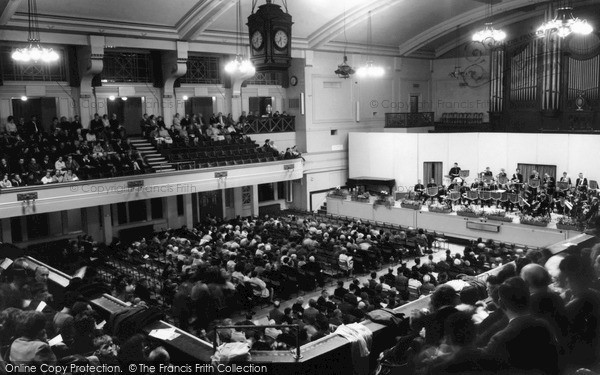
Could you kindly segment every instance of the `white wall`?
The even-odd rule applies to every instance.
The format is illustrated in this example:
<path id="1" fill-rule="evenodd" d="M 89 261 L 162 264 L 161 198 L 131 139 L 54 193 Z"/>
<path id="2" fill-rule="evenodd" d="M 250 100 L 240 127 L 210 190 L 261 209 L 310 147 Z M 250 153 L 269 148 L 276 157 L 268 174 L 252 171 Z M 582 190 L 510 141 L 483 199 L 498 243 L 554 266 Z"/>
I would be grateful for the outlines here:
<path id="1" fill-rule="evenodd" d="M 396 179 L 397 186 L 410 186 L 423 176 L 423 163 L 431 161 L 443 162 L 444 175 L 451 167 L 454 162 L 459 163 L 460 167 L 471 171 L 470 182 L 476 173 L 483 171 L 488 165 L 496 175 L 502 167 L 506 169 L 507 173 L 512 174 L 518 163 L 556 165 L 558 175 L 566 170 L 573 179 L 580 171 L 591 179 L 600 180 L 600 136 L 592 135 L 570 135 L 493 133 L 407 134 L 397 133 L 351 133 L 349 137 L 349 178 L 364 176 Z"/>
<path id="2" fill-rule="evenodd" d="M 489 56 L 485 55 L 477 57 L 473 57 L 468 60 L 465 58 L 459 58 L 458 63 L 463 71 L 477 69 L 477 72 L 481 72 L 481 78 L 477 80 L 458 80 L 449 76 L 454 70 L 457 63 L 456 59 L 439 59 L 433 61 L 432 82 L 432 101 L 426 105 L 430 107 L 425 111 L 434 111 L 436 121 L 439 121 L 443 113 L 483 113 L 485 122 L 489 121 L 488 110 L 489 112 L 489 94 L 490 90 L 489 77 Z M 478 68 L 468 68 L 476 65 Z M 467 85 L 461 85 L 460 83 L 467 83 Z"/>

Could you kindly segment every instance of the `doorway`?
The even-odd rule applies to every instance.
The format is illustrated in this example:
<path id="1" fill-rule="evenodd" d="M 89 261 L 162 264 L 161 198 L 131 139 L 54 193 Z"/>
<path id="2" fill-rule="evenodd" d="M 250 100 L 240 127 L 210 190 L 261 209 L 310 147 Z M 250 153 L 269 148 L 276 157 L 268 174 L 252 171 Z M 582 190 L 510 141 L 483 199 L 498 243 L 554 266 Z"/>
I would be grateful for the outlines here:
<path id="1" fill-rule="evenodd" d="M 113 113 L 116 114 L 119 121 L 124 127 L 127 135 L 139 135 L 141 131 L 139 124 L 143 113 L 142 108 L 142 97 L 129 97 L 125 100 L 118 98 L 112 100 L 108 99 L 107 104 L 107 112 L 110 119 Z"/>
<path id="2" fill-rule="evenodd" d="M 214 191 L 199 192 L 198 195 L 197 201 L 199 212 L 200 221 L 202 221 L 207 215 L 214 216 L 218 218 L 223 218 L 223 203 L 222 194 L 221 190 L 212 190 Z"/>
<path id="3" fill-rule="evenodd" d="M 419 96 L 421 95 L 415 94 L 411 94 L 409 98 L 409 105 L 410 113 L 418 113 L 419 111 Z"/>
<path id="4" fill-rule="evenodd" d="M 249 100 L 249 111 L 254 114 L 257 110 L 259 112 L 259 116 L 263 117 L 262 116 L 267 114 L 267 106 L 271 106 L 272 108 L 272 97 L 250 97 Z"/>
<path id="5" fill-rule="evenodd" d="M 190 116 L 194 114 L 202 114 L 204 124 L 208 124 L 209 121 L 214 112 L 213 103 L 212 97 L 190 97 L 185 103 L 185 114 L 190 114 Z M 184 117 L 184 114 L 181 114 L 181 117 Z"/>
<path id="6" fill-rule="evenodd" d="M 424 162 L 423 169 L 423 184 L 426 186 L 429 182 L 432 177 L 437 185 L 441 185 L 443 181 L 443 162 Z"/>
<path id="7" fill-rule="evenodd" d="M 17 124 L 19 118 L 24 118 L 25 122 L 29 122 L 32 115 L 36 115 L 38 119 L 38 125 L 41 124 L 41 127 L 46 131 L 48 131 L 53 118 L 58 116 L 57 111 L 56 99 L 52 97 L 47 97 L 43 98 L 28 98 L 28 100 L 24 101 L 20 99 L 12 99 L 12 103 L 13 115 Z"/>

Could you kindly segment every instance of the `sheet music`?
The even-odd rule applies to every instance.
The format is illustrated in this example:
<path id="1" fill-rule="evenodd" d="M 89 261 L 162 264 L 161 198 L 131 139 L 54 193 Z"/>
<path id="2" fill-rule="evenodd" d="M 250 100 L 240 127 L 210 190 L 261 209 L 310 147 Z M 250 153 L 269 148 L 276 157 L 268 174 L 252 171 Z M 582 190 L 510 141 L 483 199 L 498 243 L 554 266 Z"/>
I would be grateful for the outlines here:
<path id="1" fill-rule="evenodd" d="M 50 346 L 54 346 L 63 342 L 63 339 L 61 334 L 60 334 L 56 336 L 55 337 L 48 341 L 48 343 Z"/>
<path id="2" fill-rule="evenodd" d="M 5 258 L 5 259 L 0 266 L 0 268 L 4 269 L 4 270 L 8 269 L 8 267 L 14 262 L 9 258 Z"/>
<path id="3" fill-rule="evenodd" d="M 42 312 L 47 305 L 44 301 L 41 301 L 38 306 L 37 305 L 36 311 L 41 312 Z"/>

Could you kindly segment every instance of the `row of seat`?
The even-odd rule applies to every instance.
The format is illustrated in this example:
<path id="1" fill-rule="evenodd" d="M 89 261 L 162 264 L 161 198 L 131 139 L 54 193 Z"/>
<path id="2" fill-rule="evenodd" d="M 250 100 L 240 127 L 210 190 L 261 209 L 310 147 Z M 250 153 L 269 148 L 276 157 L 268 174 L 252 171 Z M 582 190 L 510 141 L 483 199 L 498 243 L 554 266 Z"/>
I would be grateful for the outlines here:
<path id="1" fill-rule="evenodd" d="M 454 113 L 443 113 L 440 119 L 440 123 L 444 124 L 455 125 L 475 125 L 483 123 L 483 113 L 472 113 L 468 112 L 462 113 L 458 113 L 452 112 Z"/>

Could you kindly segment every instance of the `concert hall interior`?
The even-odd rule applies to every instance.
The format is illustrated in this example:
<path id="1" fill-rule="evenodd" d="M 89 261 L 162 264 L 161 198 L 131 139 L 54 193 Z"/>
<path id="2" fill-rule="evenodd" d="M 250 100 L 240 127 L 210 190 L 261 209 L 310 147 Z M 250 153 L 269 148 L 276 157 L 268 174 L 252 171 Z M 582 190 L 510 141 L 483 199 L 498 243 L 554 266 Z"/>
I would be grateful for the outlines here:
<path id="1" fill-rule="evenodd" d="M 32 0 L 0 0 L 0 373 L 26 372 L 147 374 L 177 372 L 392 375 L 407 374 L 600 374 L 600 20 L 600 0 Z"/>

